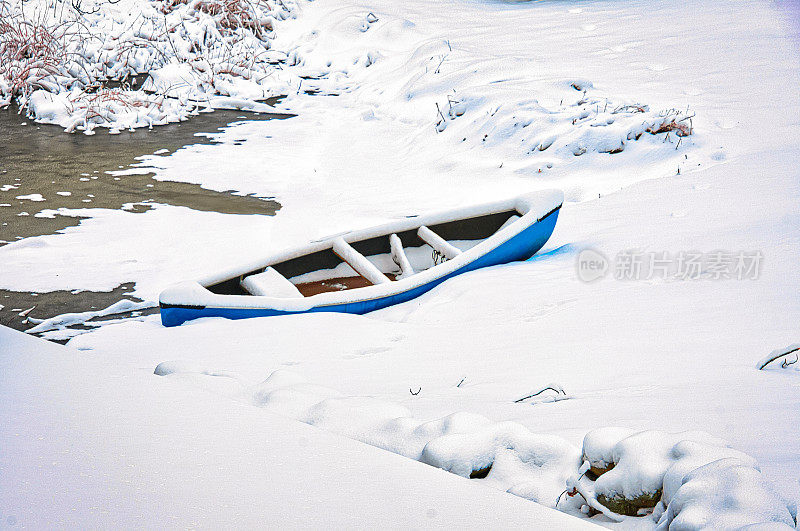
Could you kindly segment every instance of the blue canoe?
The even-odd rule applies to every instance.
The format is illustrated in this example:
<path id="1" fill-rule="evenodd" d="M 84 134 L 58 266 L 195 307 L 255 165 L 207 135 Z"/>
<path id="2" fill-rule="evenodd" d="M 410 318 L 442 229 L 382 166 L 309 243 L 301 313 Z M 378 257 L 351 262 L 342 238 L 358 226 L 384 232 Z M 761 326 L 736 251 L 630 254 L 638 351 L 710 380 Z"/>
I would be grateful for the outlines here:
<path id="1" fill-rule="evenodd" d="M 164 326 L 177 326 L 189 320 L 205 317 L 221 317 L 236 319 L 314 312 L 340 312 L 362 314 L 412 300 L 452 277 L 472 270 L 529 258 L 542 248 L 553 232 L 564 195 L 558 190 L 546 190 L 503 201 L 408 218 L 380 226 L 325 239 L 196 281 L 184 282 L 162 292 L 160 296 L 161 318 Z"/>

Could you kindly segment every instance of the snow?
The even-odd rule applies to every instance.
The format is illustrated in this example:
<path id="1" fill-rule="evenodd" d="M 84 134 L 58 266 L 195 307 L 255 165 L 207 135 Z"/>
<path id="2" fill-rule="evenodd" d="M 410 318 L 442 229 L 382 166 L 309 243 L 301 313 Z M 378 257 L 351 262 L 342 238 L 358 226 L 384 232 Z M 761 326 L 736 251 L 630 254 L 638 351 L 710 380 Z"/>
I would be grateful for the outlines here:
<path id="1" fill-rule="evenodd" d="M 696 529 L 703 528 L 726 529 L 739 529 L 749 525 L 762 524 L 759 528 L 770 529 L 794 529 L 796 514 L 792 514 L 775 490 L 763 477 L 758 470 L 743 464 L 736 458 L 728 458 L 714 461 L 693 471 L 684 478 L 682 485 L 659 522 L 659 529 Z"/>
<path id="2" fill-rule="evenodd" d="M 610 465 L 615 463 L 613 454 L 615 446 L 623 439 L 633 434 L 633 430 L 627 428 L 615 427 L 604 427 L 593 430 L 586 435 L 583 440 L 583 447 L 582 452 L 584 460 L 588 462 L 592 467 L 600 469 L 607 469 Z"/>
<path id="3" fill-rule="evenodd" d="M 136 302 L 127 299 L 123 299 L 101 310 L 75 313 L 66 313 L 38 322 L 34 327 L 29 329 L 27 333 L 34 334 L 48 332 L 56 330 L 65 330 L 68 326 L 79 324 L 91 327 L 94 324 L 86 322 L 93 318 L 123 313 L 154 307 L 152 303 L 146 301 Z M 52 333 L 48 338 L 55 339 Z M 31 319 L 32 323 L 38 320 Z M 102 326 L 99 323 L 93 326 Z"/>
<path id="4" fill-rule="evenodd" d="M 430 467 L 241 403 L 221 402 L 218 394 L 187 388 L 184 382 L 142 370 L 130 372 L 99 353 L 79 352 L 0 327 L 0 416 L 5 420 L 0 425 L 0 495 L 4 525 L 34 528 L 71 527 L 263 527 L 266 523 L 283 528 L 346 528 L 411 526 L 480 528 L 495 525 L 517 528 L 533 525 L 575 529 L 589 526 L 578 520 Z M 230 380 L 220 376 L 203 376 L 208 380 Z M 410 487 L 397 488 L 400 479 Z"/>
<path id="5" fill-rule="evenodd" d="M 344 259 L 351 267 L 373 284 L 387 284 L 391 282 L 378 268 L 363 255 L 358 252 L 349 245 L 341 236 L 333 240 L 332 248 L 333 252 Z"/>
<path id="6" fill-rule="evenodd" d="M 687 432 L 670 435 L 655 431 L 645 431 L 626 437 L 616 444 L 612 451 L 612 458 L 615 465 L 613 469 L 600 476 L 595 483 L 595 492 L 608 498 L 621 497 L 630 499 L 643 495 L 654 494 L 662 490 L 663 479 L 665 474 L 674 461 L 673 448 L 681 441 L 699 442 L 707 445 L 724 446 L 724 442 L 714 438 L 704 432 Z"/>
<path id="7" fill-rule="evenodd" d="M 284 298 L 300 297 L 302 296 L 295 286 L 279 273 L 269 266 L 263 272 L 245 277 L 241 282 L 241 286 L 252 295 L 257 295 L 270 296 Z"/>
<path id="8" fill-rule="evenodd" d="M 190 278 L 208 275 L 233 262 L 239 262 L 252 256 L 252 248 L 242 248 L 238 239 L 250 240 L 257 249 L 259 242 L 269 242 L 272 226 L 264 216 L 231 216 L 210 212 L 200 212 L 183 207 L 148 203 L 152 208 L 144 213 L 133 213 L 122 210 L 100 209 L 60 209 L 48 211 L 58 215 L 82 218 L 79 225 L 62 229 L 59 234 L 26 238 L 0 248 L 4 273 L 0 278 L 0 289 L 17 289 L 22 278 L 27 286 L 24 290 L 41 292 L 77 289 L 97 291 L 110 291 L 129 277 L 138 283 L 135 295 L 155 302 L 160 289 L 181 278 L 174 275 L 178 271 Z M 212 252 L 204 252 L 190 268 L 180 250 L 187 235 L 197 231 L 198 223 L 208 235 L 215 231 L 218 236 Z M 97 256 L 102 247 L 104 259 Z M 136 225 L 137 231 L 128 230 Z"/>
<path id="9" fill-rule="evenodd" d="M 285 481 L 315 481 L 315 468 L 338 480 L 349 463 L 331 472 L 326 450 L 331 434 L 308 455 L 291 452 L 290 435 L 308 428 L 272 414 L 300 418 L 414 459 L 434 439 L 430 457 L 460 473 L 493 462 L 487 478 L 472 480 L 483 501 L 497 495 L 481 483 L 549 504 L 564 473 L 578 475 L 581 441 L 596 428 L 615 426 L 643 435 L 618 474 L 620 489 L 661 486 L 670 504 L 619 526 L 675 523 L 690 528 L 773 521 L 790 525 L 800 463 L 800 391 L 795 370 L 758 371 L 754 364 L 775 348 L 797 343 L 800 234 L 798 44 L 779 8 L 769 2 L 721 3 L 627 2 L 585 1 L 577 8 L 558 2 L 404 2 L 402 11 L 389 0 L 300 1 L 296 18 L 278 23 L 271 49 L 286 51 L 286 76 L 308 77 L 279 106 L 298 115 L 288 120 L 233 125 L 215 137 L 222 142 L 144 158 L 138 171 L 155 171 L 157 179 L 193 182 L 214 189 L 274 196 L 284 206 L 275 218 L 216 215 L 160 205 L 142 215 L 83 208 L 81 224 L 57 235 L 25 240 L 0 248 L 3 289 L 108 289 L 131 279 L 145 299 L 176 280 L 213 273 L 233 263 L 249 263 L 289 245 L 426 211 L 513 196 L 534 189 L 561 188 L 567 199 L 551 242 L 533 260 L 457 276 L 415 301 L 366 316 L 317 315 L 230 321 L 206 319 L 172 329 L 161 328 L 157 316 L 107 326 L 69 341 L 88 380 L 71 380 L 70 392 L 85 400 L 81 426 L 96 426 L 97 407 L 134 408 L 112 394 L 85 397 L 98 381 L 128 389 L 137 408 L 161 406 L 129 432 L 135 441 L 184 448 L 200 434 L 213 439 L 212 449 L 232 448 L 233 468 L 215 454 L 204 462 L 252 477 L 250 457 L 268 447 Z M 612 261 L 632 250 L 676 255 L 688 251 L 762 252 L 764 259 L 756 279 L 657 277 L 620 281 Z M 390 477 L 402 496 L 435 482 L 465 481 L 430 467 L 358 445 L 365 452 L 423 473 L 370 471 L 364 478 Z M 23 382 L 63 390 L 62 366 L 25 366 L 18 359 Z M 606 275 L 586 284 L 579 279 L 575 263 L 584 249 L 608 260 Z M 112 476 L 130 478 L 127 470 L 79 431 L 63 437 L 98 451 Z M 590 441 L 587 457 L 607 463 L 624 432 Z M 569 400 L 514 403 L 553 382 L 568 392 Z M 634 133 L 690 115 L 691 135 Z M 366 520 L 385 509 L 380 489 L 357 508 Z M 189 512 L 187 498 L 159 486 L 151 495 Z M 186 365 L 157 380 L 146 380 L 160 363 L 181 359 Z M 251 506 L 285 515 L 303 502 L 264 505 L 263 495 Z M 693 442 L 674 434 L 700 429 L 725 443 Z M 257 386 L 286 367 L 298 375 L 280 385 Z M 558 508 L 577 514 L 584 500 L 563 495 Z M 72 471 L 85 470 L 86 460 L 59 458 Z M 199 483 L 176 466 L 174 482 Z M 339 491 L 323 481 L 315 494 L 333 496 Z M 481 515 L 515 517 L 493 506 Z M 144 461 L 150 446 L 125 454 Z M 615 515 L 591 518 L 612 527 Z M 206 482 L 225 492 L 226 479 Z M 463 499 L 459 507 L 491 507 Z M 342 494 L 361 501 L 343 481 Z M 28 395 L 4 384 L 11 396 Z M 115 422 L 103 430 L 128 428 Z"/>
<path id="10" fill-rule="evenodd" d="M 27 200 L 35 202 L 40 202 L 45 200 L 41 194 L 30 194 L 26 195 L 16 196 L 16 199 L 21 200 Z"/>

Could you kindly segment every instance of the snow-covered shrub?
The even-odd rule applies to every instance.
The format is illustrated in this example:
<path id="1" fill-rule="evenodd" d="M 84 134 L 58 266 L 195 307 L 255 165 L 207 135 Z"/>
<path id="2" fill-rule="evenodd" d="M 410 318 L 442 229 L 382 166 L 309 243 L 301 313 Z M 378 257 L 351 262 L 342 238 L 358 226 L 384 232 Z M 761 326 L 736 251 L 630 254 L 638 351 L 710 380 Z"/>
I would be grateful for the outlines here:
<path id="1" fill-rule="evenodd" d="M 63 125 L 69 131 L 80 129 L 89 132 L 98 125 L 113 130 L 156 125 L 183 120 L 200 109 L 219 106 L 252 106 L 254 101 L 286 92 L 284 83 L 275 78 L 275 65 L 285 56 L 271 50 L 274 22 L 295 15 L 292 0 L 141 0 L 131 12 L 117 10 L 116 3 L 96 0 L 92 4 L 59 0 L 9 0 L 0 0 L 0 105 L 8 105 L 14 97 L 35 120 Z M 141 74 L 152 76 L 140 91 L 128 86 L 105 88 L 106 80 L 125 80 Z"/>
<path id="2" fill-rule="evenodd" d="M 55 20 L 46 13 L 38 16 L 25 16 L 21 3 L 8 0 L 1 0 L 0 5 L 0 104 L 9 105 L 12 96 L 17 95 L 26 98 L 33 90 L 40 89 L 58 92 L 62 84 L 69 81 L 88 82 L 88 77 L 82 68 L 80 61 L 73 57 L 67 45 L 72 36 L 85 33 L 85 29 L 77 19 Z"/>
<path id="3" fill-rule="evenodd" d="M 679 139 L 692 134 L 692 115 L 673 109 L 658 112 L 650 110 L 646 105 L 623 103 L 616 104 L 606 98 L 583 92 L 574 102 L 563 101 L 556 107 L 546 107 L 537 100 L 512 102 L 492 108 L 483 102 L 487 99 L 462 93 L 457 101 L 450 96 L 446 105 L 436 104 L 437 111 L 436 130 L 442 133 L 458 120 L 453 135 L 460 140 L 479 139 L 481 145 L 486 147 L 513 146 L 517 153 L 529 156 L 543 154 L 564 158 L 576 157 L 589 153 L 613 154 L 622 153 L 630 143 L 640 140 L 643 135 L 673 135 Z"/>

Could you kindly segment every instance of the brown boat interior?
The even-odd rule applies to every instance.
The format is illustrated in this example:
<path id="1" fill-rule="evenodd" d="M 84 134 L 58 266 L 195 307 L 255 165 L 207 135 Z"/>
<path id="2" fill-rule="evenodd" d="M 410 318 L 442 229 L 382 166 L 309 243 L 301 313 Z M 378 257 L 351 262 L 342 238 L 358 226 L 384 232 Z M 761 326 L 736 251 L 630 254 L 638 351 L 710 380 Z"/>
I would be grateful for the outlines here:
<path id="1" fill-rule="evenodd" d="M 362 276 L 356 276 L 340 277 L 332 279 L 300 283 L 294 284 L 304 297 L 309 297 L 320 293 L 353 289 L 373 285 L 371 282 Z M 385 273 L 391 280 L 395 280 L 396 275 L 389 273 Z"/>
<path id="2" fill-rule="evenodd" d="M 251 295 L 240 283 L 246 277 L 264 272 L 270 266 L 295 286 L 302 296 L 308 297 L 321 293 L 354 289 L 374 285 L 359 269 L 359 263 L 351 263 L 335 252 L 332 247 L 283 261 L 271 264 L 206 287 L 215 294 L 232 295 Z M 447 244 L 466 240 L 476 242 L 490 237 L 514 217 L 520 215 L 516 210 L 501 212 L 457 220 L 428 226 L 427 228 Z M 392 256 L 392 262 L 377 269 L 389 281 L 394 281 L 402 273 L 400 264 L 390 242 L 391 233 L 358 241 L 350 242 L 349 246 L 364 258 L 375 264 L 380 255 Z M 430 263 L 419 269 L 415 268 L 416 273 L 447 259 L 438 240 L 422 239 L 418 227 L 396 233 L 402 247 L 401 254 L 416 252 L 417 257 L 424 249 L 431 258 Z M 301 276 L 323 272 L 335 274 L 334 269 L 339 271 L 346 262 L 349 266 L 344 274 L 329 278 L 304 281 Z"/>

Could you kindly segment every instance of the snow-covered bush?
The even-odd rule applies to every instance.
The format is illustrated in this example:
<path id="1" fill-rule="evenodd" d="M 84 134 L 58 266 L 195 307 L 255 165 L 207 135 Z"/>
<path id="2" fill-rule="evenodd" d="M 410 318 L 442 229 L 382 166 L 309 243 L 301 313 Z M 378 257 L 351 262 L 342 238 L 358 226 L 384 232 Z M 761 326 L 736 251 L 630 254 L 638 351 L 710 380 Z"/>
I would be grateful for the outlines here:
<path id="1" fill-rule="evenodd" d="M 271 50 L 274 22 L 294 15 L 294 4 L 288 0 L 133 0 L 125 5 L 97 0 L 93 4 L 55 0 L 0 0 L 0 105 L 7 105 L 14 99 L 38 121 L 61 124 L 69 131 L 80 129 L 90 133 L 98 125 L 112 130 L 158 125 L 186 119 L 190 114 L 209 107 L 252 105 L 254 101 L 285 92 L 285 85 L 275 78 L 275 65 L 286 56 Z M 151 76 L 138 91 L 128 85 L 112 88 L 104 87 L 107 80 L 127 81 L 140 74 Z"/>

